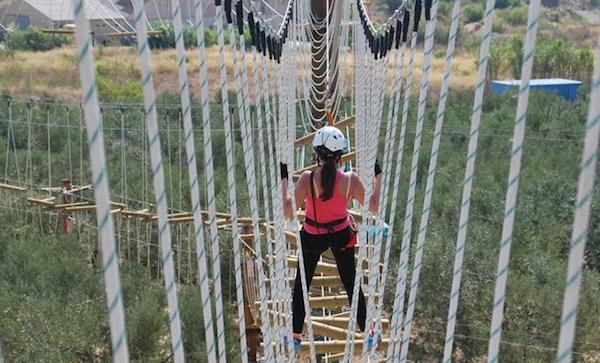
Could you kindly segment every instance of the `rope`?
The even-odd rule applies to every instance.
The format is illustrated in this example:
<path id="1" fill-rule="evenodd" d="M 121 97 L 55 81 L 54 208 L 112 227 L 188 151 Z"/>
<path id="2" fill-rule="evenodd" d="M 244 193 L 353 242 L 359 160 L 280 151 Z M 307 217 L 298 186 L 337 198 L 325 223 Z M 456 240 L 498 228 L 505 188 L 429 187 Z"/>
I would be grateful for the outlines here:
<path id="1" fill-rule="evenodd" d="M 239 72 L 238 55 L 235 32 L 233 24 L 228 22 L 228 26 L 231 49 L 231 54 L 233 58 L 234 81 L 236 86 L 236 94 L 237 104 L 240 126 L 242 129 L 242 140 L 245 165 L 246 178 L 248 179 L 248 189 L 253 229 L 254 242 L 258 271 L 258 281 L 261 309 L 261 322 L 263 337 L 265 344 L 265 357 L 268 362 L 272 362 L 274 357 L 273 348 L 271 341 L 271 330 L 265 282 L 265 277 L 264 266 L 262 262 L 262 246 L 259 217 L 258 212 L 258 201 L 256 183 L 254 152 L 249 127 L 250 122 L 249 104 L 250 100 L 246 97 L 248 84 L 247 79 L 247 75 L 243 76 L 243 84 L 241 84 Z M 245 64 L 245 52 L 242 52 L 242 69 L 244 74 L 246 74 L 247 65 Z M 244 35 L 241 35 L 241 41 Z"/>
<path id="2" fill-rule="evenodd" d="M 168 303 L 170 329 L 172 348 L 175 363 L 181 363 L 185 362 L 178 300 L 172 251 L 170 226 L 167 219 L 168 207 L 164 183 L 164 174 L 157 117 L 156 100 L 152 78 L 151 69 L 150 48 L 149 48 L 145 22 L 143 21 L 144 13 L 144 5 L 143 0 L 134 0 L 135 22 L 138 41 L 138 49 L 142 72 L 144 98 L 146 114 L 145 118 L 148 136 L 152 171 L 152 178 L 157 207 L 159 230 L 159 238 L 161 246 L 161 253 L 164 272 L 164 280 Z"/>
<path id="3" fill-rule="evenodd" d="M 391 362 L 393 357 L 396 362 L 398 353 L 396 348 L 399 344 L 400 334 L 400 327 L 402 326 L 404 317 L 404 304 L 409 253 L 410 247 L 410 238 L 406 238 L 406 232 L 402 236 L 402 242 L 400 252 L 400 257 L 397 269 L 397 278 L 392 319 L 390 326 L 390 341 L 388 348 L 387 362 Z M 407 74 L 406 88 L 405 93 L 402 124 L 405 126 L 408 120 L 409 103 L 412 86 L 412 79 L 418 34 L 417 32 L 413 32 L 411 41 L 409 67 Z M 407 212 L 404 223 L 404 231 L 406 231 L 407 226 L 406 218 L 409 214 Z M 417 131 L 415 131 L 415 140 L 417 135 Z"/>
<path id="4" fill-rule="evenodd" d="M 99 115 L 100 111 L 95 78 L 92 48 L 92 39 L 90 35 L 89 24 L 85 14 L 84 0 L 72 0 L 76 28 L 75 32 L 77 43 L 79 72 L 81 85 L 84 92 L 82 98 L 88 134 L 88 146 L 90 150 L 90 160 L 96 204 L 96 213 L 98 225 L 98 233 L 104 258 L 102 271 L 104 276 L 108 310 L 113 360 L 118 363 L 129 363 L 129 356 L 124 311 L 119 273 L 119 266 L 116 262 L 117 252 L 115 244 L 110 202 L 107 169 L 105 158 L 104 137 Z"/>
<path id="5" fill-rule="evenodd" d="M 204 240 L 204 230 L 201 207 L 196 157 L 195 141 L 193 127 L 186 62 L 180 4 L 179 0 L 172 0 L 174 29 L 175 33 L 179 83 L 185 139 L 186 154 L 193 216 L 194 216 L 194 235 L 197 251 L 198 275 L 199 279 L 205 335 L 207 350 L 207 358 L 210 363 L 216 363 L 216 353 L 214 347 L 215 340 L 212 309 L 210 302 L 211 296 L 209 288 L 206 250 Z M 209 212 L 211 241 L 217 237 L 215 221 L 214 204 L 214 189 L 207 185 L 207 191 L 213 202 L 209 203 Z M 200 53 L 204 53 L 204 39 L 199 40 L 198 48 Z M 207 181 L 212 177 L 212 165 L 207 170 Z M 212 152 L 212 148 L 207 151 L 205 146 L 205 153 L 207 158 Z M 203 37 L 203 27 L 199 26 L 201 32 L 197 37 Z M 207 102 L 208 98 L 201 95 L 202 100 Z M 204 80 L 206 83 L 206 75 L 204 70 Z M 205 118 L 205 108 L 202 113 Z M 199 19 L 203 19 L 201 13 Z"/>
<path id="6" fill-rule="evenodd" d="M 235 179 L 233 159 L 233 146 L 231 130 L 231 116 L 229 110 L 229 103 L 224 48 L 223 19 L 223 7 L 220 5 L 216 5 L 216 21 L 218 36 L 220 73 L 221 85 L 221 93 L 226 143 L 227 169 L 230 203 L 230 212 L 232 216 L 232 230 L 234 231 L 234 239 L 239 238 L 235 233 L 237 233 L 237 205 L 235 190 Z M 212 248 L 213 266 L 213 277 L 218 283 L 218 291 L 215 290 L 217 310 L 217 324 L 219 355 L 219 362 L 224 363 L 226 359 L 223 313 L 223 305 L 222 296 L 220 288 L 221 284 L 219 245 L 214 239 L 211 243 Z"/>
<path id="7" fill-rule="evenodd" d="M 389 230 L 393 232 L 395 223 L 397 200 L 399 188 L 399 181 L 403 159 L 403 154 L 406 131 L 406 119 L 401 124 L 401 129 L 400 138 L 397 150 L 396 167 L 394 177 L 394 181 L 391 187 L 393 191 L 392 196 L 389 225 Z M 386 248 L 384 254 L 384 260 L 378 292 L 379 296 L 385 296 L 387 277 L 389 266 L 389 258 L 391 251 L 393 233 L 389 233 L 386 240 Z M 401 53 L 400 68 L 398 72 L 399 83 L 398 88 L 395 93 L 394 104 L 391 116 L 394 121 L 397 117 L 397 113 L 399 107 L 403 78 L 403 70 L 405 61 L 406 45 L 403 43 Z M 377 306 L 377 314 L 375 320 L 375 332 L 381 328 L 381 319 L 383 307 L 383 299 L 379 299 Z M 373 360 L 376 349 L 375 344 L 371 351 L 371 360 Z M 407 82 L 408 93 L 410 93 L 410 86 Z M 412 66 L 408 75 L 412 76 Z M 387 201 L 384 197 L 383 201 Z M 390 160 L 393 158 L 390 155 Z"/>
<path id="8" fill-rule="evenodd" d="M 588 230 L 591 204 L 596 174 L 600 128 L 600 59 L 597 58 L 592 85 L 586 135 L 581 167 L 571 245 L 567 277 L 567 286 L 565 291 L 557 357 L 557 363 L 570 363 L 572 360 L 579 295 L 584 264 L 584 256 Z M 596 47 L 600 50 L 600 38 Z"/>
<path id="9" fill-rule="evenodd" d="M 461 283 L 464 254 L 466 247 L 466 236 L 469 219 L 469 212 L 475 166 L 475 162 L 478 144 L 479 133 L 485 87 L 485 83 L 491 39 L 495 2 L 495 0 L 488 0 L 486 6 L 483 35 L 478 69 L 477 84 L 472 115 L 471 126 L 463 186 L 463 193 L 461 205 L 457 239 L 455 253 L 455 259 L 453 271 L 453 281 L 451 290 L 444 350 L 443 363 L 450 363 L 452 359 L 453 344 L 455 333 L 455 328 L 458 311 L 459 298 Z"/>
<path id="10" fill-rule="evenodd" d="M 531 77 L 539 17 L 540 5 L 540 0 L 531 0 L 529 7 L 529 13 L 527 31 L 525 38 L 524 56 L 522 68 L 521 81 L 514 130 L 513 142 L 507 191 L 505 205 L 504 220 L 501 237 L 498 270 L 496 277 L 496 284 L 494 297 L 492 322 L 488 350 L 488 363 L 496 363 L 499 358 L 499 348 L 504 310 L 505 296 L 514 223 L 522 154 L 523 150 L 526 116 L 530 92 L 529 82 Z"/>
<path id="11" fill-rule="evenodd" d="M 408 311 L 406 316 L 403 346 L 402 345 L 401 362 L 407 359 L 410 340 L 410 335 L 416 300 L 422 262 L 422 256 L 426 241 L 426 236 L 433 193 L 434 184 L 444 119 L 453 59 L 454 55 L 460 15 L 461 5 L 460 0 L 456 0 L 454 5 L 448 41 L 446 61 L 441 89 L 431 153 L 427 178 L 422 212 L 417 243 L 415 259 L 413 265 L 413 270 L 411 282 L 411 289 L 408 304 Z M 438 2 L 434 0 L 431 12 L 432 15 L 430 27 L 434 30 L 437 16 Z"/>
<path id="12" fill-rule="evenodd" d="M 390 97 L 388 104 L 388 113 L 385 136 L 386 135 L 384 150 L 383 176 L 380 202 L 378 206 L 377 220 L 373 223 L 377 225 L 373 230 L 375 231 L 374 242 L 374 254 L 370 259 L 369 289 L 370 293 L 367 305 L 367 310 L 366 327 L 372 327 L 374 317 L 373 314 L 378 314 L 378 309 L 375 305 L 375 292 L 380 292 L 379 271 L 379 265 L 381 258 L 381 254 L 384 223 L 386 217 L 387 193 L 388 189 L 386 186 L 389 180 L 392 166 L 390 158 L 391 150 L 395 144 L 397 119 L 393 117 L 393 111 L 390 113 L 390 107 L 395 104 L 391 101 L 396 99 L 397 89 L 403 87 L 398 81 L 398 50 L 395 50 L 393 60 L 393 73 L 391 78 L 389 79 L 391 88 Z M 363 344 L 361 358 L 361 362 L 365 362 L 367 358 L 368 348 L 368 344 Z M 382 63 L 387 70 L 388 61 L 387 57 Z M 385 81 L 380 83 L 385 86 Z M 381 100 L 384 95 L 382 91 Z M 375 323 L 379 326 L 379 321 Z"/>

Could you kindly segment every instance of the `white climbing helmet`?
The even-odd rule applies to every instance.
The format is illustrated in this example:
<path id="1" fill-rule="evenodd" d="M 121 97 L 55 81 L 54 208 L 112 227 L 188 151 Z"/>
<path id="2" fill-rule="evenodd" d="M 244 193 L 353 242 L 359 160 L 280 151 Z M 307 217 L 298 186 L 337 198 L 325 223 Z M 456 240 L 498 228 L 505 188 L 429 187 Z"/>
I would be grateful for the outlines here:
<path id="1" fill-rule="evenodd" d="M 332 152 L 341 152 L 347 148 L 347 141 L 342 132 L 338 128 L 331 126 L 325 126 L 318 130 L 313 140 L 313 147 L 317 148 L 320 147 L 324 147 Z"/>

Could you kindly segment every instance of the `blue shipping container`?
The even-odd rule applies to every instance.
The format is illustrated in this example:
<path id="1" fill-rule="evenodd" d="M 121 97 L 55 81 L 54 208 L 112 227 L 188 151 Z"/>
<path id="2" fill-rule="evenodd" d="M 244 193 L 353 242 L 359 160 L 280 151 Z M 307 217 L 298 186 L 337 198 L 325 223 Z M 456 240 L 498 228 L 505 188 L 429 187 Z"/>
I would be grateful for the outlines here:
<path id="1" fill-rule="evenodd" d="M 538 79 L 529 81 L 531 89 L 542 90 L 549 92 L 557 93 L 566 100 L 573 101 L 577 99 L 579 95 L 579 90 L 583 82 L 564 79 Z M 492 81 L 491 87 L 492 91 L 498 94 L 503 94 L 511 89 L 518 89 L 521 84 L 521 80 L 514 80 L 510 81 Z"/>

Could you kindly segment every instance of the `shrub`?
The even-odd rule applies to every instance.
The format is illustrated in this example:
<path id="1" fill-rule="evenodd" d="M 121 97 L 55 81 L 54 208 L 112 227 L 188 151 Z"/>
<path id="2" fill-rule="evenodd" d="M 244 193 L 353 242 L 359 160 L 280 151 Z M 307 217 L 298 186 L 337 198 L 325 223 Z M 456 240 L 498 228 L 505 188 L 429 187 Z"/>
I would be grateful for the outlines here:
<path id="1" fill-rule="evenodd" d="M 504 30 L 504 23 L 501 19 L 495 18 L 493 22 L 492 29 L 493 32 L 496 33 L 502 33 Z"/>
<path id="2" fill-rule="evenodd" d="M 464 13 L 468 22 L 470 23 L 474 22 L 478 22 L 482 20 L 484 15 L 484 10 L 482 6 L 478 5 L 469 5 L 464 8 Z"/>
<path id="3" fill-rule="evenodd" d="M 45 51 L 64 46 L 65 45 L 72 44 L 72 39 L 63 35 L 55 34 L 49 34 L 43 33 L 41 28 L 33 26 L 28 29 L 30 30 L 22 31 L 17 29 L 17 27 L 13 27 L 14 31 L 12 32 L 6 33 L 5 38 L 4 45 L 8 50 L 17 51 L 17 50 L 24 51 Z"/>
<path id="4" fill-rule="evenodd" d="M 498 9 L 502 9 L 512 7 L 517 7 L 521 5 L 523 1 L 519 0 L 497 0 L 496 3 L 495 7 Z"/>
<path id="5" fill-rule="evenodd" d="M 528 16 L 528 8 L 525 6 L 520 6 L 522 7 L 517 7 L 509 10 L 507 14 L 506 21 L 510 23 L 511 25 L 516 26 L 523 26 L 527 24 Z"/>

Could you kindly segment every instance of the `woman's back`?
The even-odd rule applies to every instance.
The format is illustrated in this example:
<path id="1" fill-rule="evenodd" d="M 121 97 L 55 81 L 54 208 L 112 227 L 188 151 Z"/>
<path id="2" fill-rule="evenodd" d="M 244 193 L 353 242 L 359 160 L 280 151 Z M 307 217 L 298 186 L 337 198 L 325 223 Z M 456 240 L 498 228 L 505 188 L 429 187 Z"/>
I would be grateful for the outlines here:
<path id="1" fill-rule="evenodd" d="M 313 188 L 315 196 L 314 200 L 311 192 L 307 193 L 305 200 L 306 216 L 309 219 L 319 224 L 326 224 L 346 219 L 346 222 L 341 222 L 332 226 L 333 231 L 341 231 L 349 225 L 348 212 L 348 204 L 350 197 L 351 176 L 339 170 L 337 170 L 333 193 L 331 198 L 324 201 L 320 196 L 323 192 L 321 185 L 321 176 L 319 171 L 314 173 Z M 324 234 L 328 233 L 327 228 L 322 228 L 311 225 L 305 222 L 304 227 L 306 231 L 311 234 Z"/>

